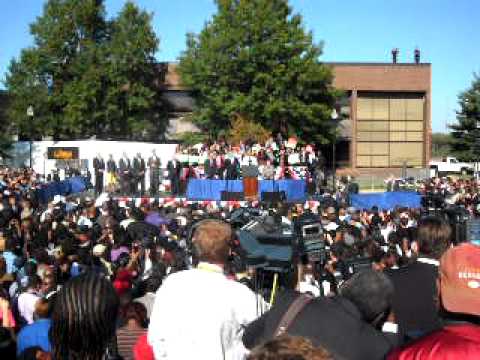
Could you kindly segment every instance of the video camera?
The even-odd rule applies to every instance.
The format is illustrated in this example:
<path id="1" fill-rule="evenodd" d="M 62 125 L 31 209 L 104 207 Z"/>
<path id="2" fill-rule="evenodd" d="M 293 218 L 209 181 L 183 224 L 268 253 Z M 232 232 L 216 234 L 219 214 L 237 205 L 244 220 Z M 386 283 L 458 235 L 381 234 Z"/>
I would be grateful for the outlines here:
<path id="1" fill-rule="evenodd" d="M 444 208 L 445 206 L 445 198 L 442 194 L 438 193 L 431 192 L 427 192 L 421 199 L 421 204 L 424 209 L 428 212 L 434 210 L 440 210 Z"/>
<path id="2" fill-rule="evenodd" d="M 261 216 L 253 219 L 237 231 L 237 235 L 239 242 L 242 257 L 246 264 L 258 268 L 280 272 L 289 271 L 291 267 L 293 258 L 297 248 L 297 244 L 292 227 L 281 223 L 281 219 L 273 216 Z"/>
<path id="3" fill-rule="evenodd" d="M 260 209 L 254 208 L 243 208 L 243 207 L 235 210 L 231 213 L 229 221 L 232 227 L 236 229 L 246 225 L 248 223 L 254 219 L 261 217 L 263 213 Z"/>
<path id="4" fill-rule="evenodd" d="M 352 257 L 354 258 L 347 259 L 345 262 L 345 268 L 343 273 L 342 274 L 343 280 L 347 280 L 355 274 L 361 271 L 372 269 L 372 259 L 369 257 Z"/>
<path id="5" fill-rule="evenodd" d="M 450 225 L 452 229 L 452 240 L 453 244 L 457 244 L 469 241 L 470 233 L 469 229 L 469 225 L 472 219 L 469 211 L 462 206 L 456 205 L 446 207 L 443 211 L 443 215 L 445 219 Z"/>
<path id="6" fill-rule="evenodd" d="M 320 223 L 316 223 L 312 224 L 306 224 L 301 227 L 301 238 L 303 245 L 303 252 L 308 258 L 309 262 L 325 264 L 328 256 L 326 244 L 324 236 L 323 229 Z"/>

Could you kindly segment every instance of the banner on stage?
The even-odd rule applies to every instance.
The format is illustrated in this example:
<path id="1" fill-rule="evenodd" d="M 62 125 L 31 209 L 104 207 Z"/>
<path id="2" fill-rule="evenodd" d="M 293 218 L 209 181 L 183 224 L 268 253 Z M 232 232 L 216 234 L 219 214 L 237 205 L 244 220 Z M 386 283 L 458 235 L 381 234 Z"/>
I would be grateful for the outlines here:
<path id="1" fill-rule="evenodd" d="M 48 147 L 47 152 L 47 158 L 51 160 L 68 160 L 79 159 L 79 147 Z"/>

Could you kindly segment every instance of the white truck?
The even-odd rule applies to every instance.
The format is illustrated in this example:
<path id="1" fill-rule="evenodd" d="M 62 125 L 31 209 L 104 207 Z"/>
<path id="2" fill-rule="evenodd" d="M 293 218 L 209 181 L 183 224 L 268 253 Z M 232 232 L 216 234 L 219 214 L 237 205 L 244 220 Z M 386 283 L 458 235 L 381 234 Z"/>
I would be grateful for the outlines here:
<path id="1" fill-rule="evenodd" d="M 430 163 L 431 175 L 435 176 L 447 174 L 453 174 L 453 173 L 465 175 L 474 173 L 474 166 L 468 163 L 460 162 L 454 157 L 447 157 L 442 159 L 442 161 L 431 161 Z"/>

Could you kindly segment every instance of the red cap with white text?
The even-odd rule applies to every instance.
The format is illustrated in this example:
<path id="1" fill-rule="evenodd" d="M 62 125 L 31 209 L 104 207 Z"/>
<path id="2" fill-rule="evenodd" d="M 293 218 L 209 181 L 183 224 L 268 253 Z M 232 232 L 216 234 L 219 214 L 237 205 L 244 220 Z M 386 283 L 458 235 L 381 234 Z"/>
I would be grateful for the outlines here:
<path id="1" fill-rule="evenodd" d="M 480 247 L 469 243 L 465 243 L 447 250 L 440 260 L 439 274 L 440 278 L 440 287 L 442 303 L 445 309 L 450 312 L 457 313 L 470 314 L 480 316 Z"/>

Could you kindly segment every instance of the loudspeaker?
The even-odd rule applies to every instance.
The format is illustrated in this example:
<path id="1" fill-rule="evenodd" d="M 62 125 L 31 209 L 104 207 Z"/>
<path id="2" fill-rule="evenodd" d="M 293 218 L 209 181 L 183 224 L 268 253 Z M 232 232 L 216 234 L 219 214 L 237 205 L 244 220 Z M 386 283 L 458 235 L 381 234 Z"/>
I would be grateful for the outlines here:
<path id="1" fill-rule="evenodd" d="M 286 198 L 286 196 L 285 191 L 275 191 L 273 192 L 262 192 L 261 195 L 261 200 L 265 202 L 269 202 L 272 203 L 284 201 Z"/>
<path id="2" fill-rule="evenodd" d="M 221 194 L 221 200 L 224 201 L 235 201 L 235 200 L 239 201 L 244 200 L 244 193 L 242 192 L 223 191 L 222 191 Z"/>

